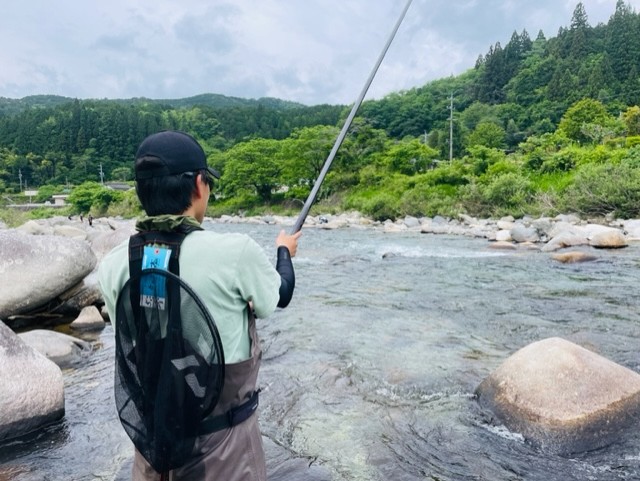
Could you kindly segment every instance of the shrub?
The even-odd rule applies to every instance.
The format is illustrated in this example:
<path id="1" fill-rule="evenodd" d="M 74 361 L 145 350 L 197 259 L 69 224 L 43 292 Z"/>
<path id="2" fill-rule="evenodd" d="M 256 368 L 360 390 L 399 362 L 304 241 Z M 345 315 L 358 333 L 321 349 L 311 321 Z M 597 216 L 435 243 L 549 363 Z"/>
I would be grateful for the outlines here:
<path id="1" fill-rule="evenodd" d="M 590 164 L 583 167 L 576 174 L 572 183 L 564 192 L 562 198 L 562 208 L 566 211 L 573 211 L 586 215 L 605 215 L 610 213 L 623 218 L 630 218 L 637 217 L 640 213 L 640 170 L 631 166 L 627 162 L 618 164 Z"/>
<path id="2" fill-rule="evenodd" d="M 556 171 L 564 171 L 564 172 L 572 170 L 578 162 L 579 154 L 579 148 L 575 147 L 569 147 L 559 151 L 544 160 L 540 170 L 544 173 L 548 173 Z"/>
<path id="3" fill-rule="evenodd" d="M 468 184 L 469 167 L 458 160 L 452 162 L 441 162 L 437 168 L 419 176 L 420 179 L 424 179 L 432 185 L 446 184 L 456 186 Z"/>
<path id="4" fill-rule="evenodd" d="M 0 221 L 4 222 L 9 228 L 17 227 L 25 223 L 29 219 L 29 215 L 27 211 L 11 208 L 2 208 L 0 211 Z"/>
<path id="5" fill-rule="evenodd" d="M 461 211 L 457 197 L 458 188 L 450 185 L 438 185 L 432 186 L 423 184 L 406 191 L 402 196 L 399 202 L 399 209 L 400 215 L 410 215 L 418 217 L 427 216 L 431 217 L 438 215 L 449 217 L 453 217 Z"/>
<path id="6" fill-rule="evenodd" d="M 369 199 L 363 202 L 361 210 L 364 214 L 369 216 L 375 220 L 382 221 L 389 219 L 396 219 L 400 213 L 397 198 L 388 193 L 381 192 L 374 195 Z"/>
<path id="7" fill-rule="evenodd" d="M 111 216 L 120 216 L 126 218 L 132 218 L 141 215 L 143 211 L 139 200 L 134 189 L 122 193 L 120 200 L 116 202 L 111 202 L 106 209 L 106 215 Z"/>
<path id="8" fill-rule="evenodd" d="M 499 216 L 508 214 L 518 217 L 528 212 L 535 197 L 535 192 L 532 184 L 529 180 L 514 173 L 507 173 L 493 179 L 487 184 L 482 184 L 478 182 L 474 182 L 463 188 L 461 192 L 462 196 L 462 205 L 470 214 L 482 216 Z"/>
<path id="9" fill-rule="evenodd" d="M 71 213 L 71 208 L 61 208 L 43 207 L 39 207 L 28 211 L 29 219 L 47 219 L 59 215 L 66 216 Z"/>

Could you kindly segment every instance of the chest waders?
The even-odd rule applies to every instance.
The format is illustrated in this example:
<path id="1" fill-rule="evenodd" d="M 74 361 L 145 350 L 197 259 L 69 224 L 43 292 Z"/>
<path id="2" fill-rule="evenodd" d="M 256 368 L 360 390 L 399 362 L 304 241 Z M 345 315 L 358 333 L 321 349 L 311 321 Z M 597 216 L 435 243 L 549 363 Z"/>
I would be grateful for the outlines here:
<path id="1" fill-rule="evenodd" d="M 135 234 L 129 240 L 129 279 L 120 291 L 116 306 L 116 343 L 115 400 L 121 423 L 137 450 L 162 479 L 166 479 L 169 472 L 185 464 L 190 459 L 197 437 L 232 427 L 247 419 L 257 410 L 258 398 L 254 379 L 252 391 L 243 393 L 239 400 L 235 389 L 247 381 L 231 371 L 227 377 L 223 347 L 213 317 L 199 297 L 179 276 L 179 254 L 184 237 L 197 228 L 184 225 L 172 232 L 150 231 Z"/>

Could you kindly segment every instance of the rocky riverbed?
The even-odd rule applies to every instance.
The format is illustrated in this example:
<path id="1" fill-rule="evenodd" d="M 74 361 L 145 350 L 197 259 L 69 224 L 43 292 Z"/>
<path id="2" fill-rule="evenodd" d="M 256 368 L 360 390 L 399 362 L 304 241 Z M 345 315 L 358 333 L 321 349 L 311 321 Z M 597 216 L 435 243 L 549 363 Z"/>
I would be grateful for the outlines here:
<path id="1" fill-rule="evenodd" d="M 54 421 L 64 415 L 63 402 L 64 393 L 61 378 L 51 374 L 91 353 L 90 343 L 79 339 L 80 334 L 102 329 L 106 321 L 95 273 L 100 261 L 113 247 L 125 241 L 134 231 L 134 220 L 111 218 L 96 218 L 91 225 L 74 218 L 54 217 L 49 219 L 30 221 L 15 229 L 0 226 L 0 281 L 3 287 L 0 294 L 0 344 L 0 366 L 15 371 L 10 367 L 18 362 L 30 376 L 9 376 L 0 371 L 0 391 L 14 393 L 3 398 L 13 400 L 0 410 L 0 440 L 18 436 Z M 463 215 L 455 219 L 406 217 L 396 221 L 376 222 L 356 212 L 337 215 L 326 214 L 307 218 L 305 228 L 324 229 L 371 229 L 389 234 L 405 232 L 467 236 L 486 239 L 489 246 L 496 249 L 539 249 L 560 262 L 583 262 L 598 259 L 598 249 L 619 249 L 640 239 L 640 220 L 603 219 L 596 221 L 585 220 L 573 215 L 562 215 L 552 218 L 526 218 L 479 219 Z M 248 224 L 281 225 L 285 229 L 294 224 L 295 218 L 274 215 L 253 217 L 227 216 L 205 219 L 206 224 Z M 33 328 L 44 323 L 69 325 L 73 335 Z M 27 399 L 19 394 L 35 384 L 43 391 Z"/>

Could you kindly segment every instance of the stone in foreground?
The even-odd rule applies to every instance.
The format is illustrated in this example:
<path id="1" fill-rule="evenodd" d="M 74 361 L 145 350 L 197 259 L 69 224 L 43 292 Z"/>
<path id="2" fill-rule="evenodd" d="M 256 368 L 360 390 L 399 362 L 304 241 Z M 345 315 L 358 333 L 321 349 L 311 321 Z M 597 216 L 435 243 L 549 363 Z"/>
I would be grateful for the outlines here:
<path id="1" fill-rule="evenodd" d="M 13 331 L 0 321 L 0 441 L 21 436 L 58 420 L 64 415 L 64 385 L 62 373 L 59 367 L 41 354 L 25 344 Z"/>
<path id="2" fill-rule="evenodd" d="M 605 446 L 620 438 L 626 428 L 637 429 L 640 413 L 640 375 L 635 372 L 568 341 L 558 338 L 549 338 L 529 345 L 516 352 L 478 386 L 476 393 L 481 406 L 493 412 L 499 421 L 512 431 L 522 434 L 526 440 L 546 451 L 557 454 L 567 454 L 592 450 Z"/>

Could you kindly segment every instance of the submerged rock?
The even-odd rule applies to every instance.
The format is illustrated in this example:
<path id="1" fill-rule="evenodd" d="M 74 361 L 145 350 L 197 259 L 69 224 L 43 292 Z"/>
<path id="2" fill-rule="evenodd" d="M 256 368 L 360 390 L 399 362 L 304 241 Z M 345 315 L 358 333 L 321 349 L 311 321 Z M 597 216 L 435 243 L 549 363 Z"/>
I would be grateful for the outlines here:
<path id="1" fill-rule="evenodd" d="M 490 243 L 488 247 L 491 249 L 502 250 L 516 250 L 517 246 L 511 242 L 503 241 L 498 241 Z"/>
<path id="2" fill-rule="evenodd" d="M 640 411 L 640 375 L 635 372 L 568 341 L 558 338 L 549 338 L 529 345 L 517 351 L 479 385 L 476 391 L 480 405 L 489 410 L 510 430 L 521 434 L 531 443 L 551 453 L 566 454 L 591 450 L 605 446 L 618 439 L 625 428 L 636 427 Z"/>
<path id="3" fill-rule="evenodd" d="M 0 440 L 13 438 L 26 434 L 58 420 L 64 415 L 64 386 L 62 372 L 58 366 L 22 341 L 10 328 L 0 321 L 0 393 Z"/>
<path id="4" fill-rule="evenodd" d="M 592 261 L 597 259 L 597 257 L 588 253 L 579 251 L 571 251 L 569 252 L 558 253 L 551 255 L 552 259 L 564 263 L 575 263 Z"/>
<path id="5" fill-rule="evenodd" d="M 50 330 L 40 329 L 33 330 L 18 334 L 18 337 L 28 345 L 61 367 L 66 367 L 81 358 L 82 354 L 90 351 L 91 347 L 90 343 L 66 334 Z"/>

